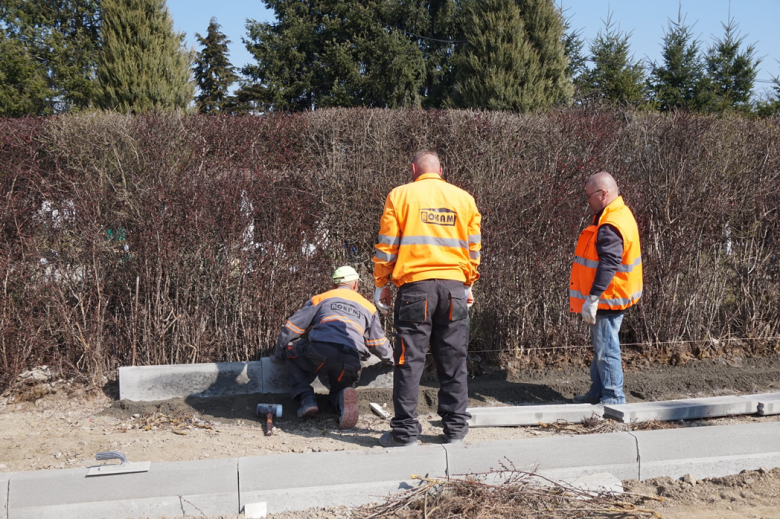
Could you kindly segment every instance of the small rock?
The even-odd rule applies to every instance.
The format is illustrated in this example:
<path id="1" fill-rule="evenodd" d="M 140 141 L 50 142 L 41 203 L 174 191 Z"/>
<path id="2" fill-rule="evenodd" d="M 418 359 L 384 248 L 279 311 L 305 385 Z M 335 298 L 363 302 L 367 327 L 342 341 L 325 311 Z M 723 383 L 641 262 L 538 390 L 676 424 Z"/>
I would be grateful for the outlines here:
<path id="1" fill-rule="evenodd" d="M 60 452 L 56 452 L 58 453 L 54 454 L 55 459 L 60 459 L 62 457 L 62 453 Z"/>
<path id="2" fill-rule="evenodd" d="M 744 484 L 746 485 L 750 485 L 753 484 L 755 480 L 752 478 L 747 478 L 744 480 Z"/>
<path id="3" fill-rule="evenodd" d="M 769 470 L 763 467 L 761 467 L 761 468 L 759 468 L 757 472 L 762 475 L 768 474 Z"/>
<path id="4" fill-rule="evenodd" d="M 133 416 L 131 417 L 136 419 L 141 417 L 142 416 L 138 413 L 136 413 L 132 415 Z"/>
<path id="5" fill-rule="evenodd" d="M 696 478 L 694 477 L 690 474 L 687 474 L 682 477 L 683 482 L 690 484 L 691 486 L 695 486 L 697 482 Z"/>

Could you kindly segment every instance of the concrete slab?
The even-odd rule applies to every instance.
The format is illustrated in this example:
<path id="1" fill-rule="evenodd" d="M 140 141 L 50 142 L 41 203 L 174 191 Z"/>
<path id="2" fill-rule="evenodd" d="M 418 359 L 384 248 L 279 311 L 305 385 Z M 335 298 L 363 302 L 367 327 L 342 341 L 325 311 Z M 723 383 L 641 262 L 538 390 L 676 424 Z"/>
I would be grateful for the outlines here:
<path id="1" fill-rule="evenodd" d="M 263 363 L 259 361 L 244 362 L 189 364 L 128 367 L 119 367 L 120 399 L 135 401 L 151 401 L 192 396 L 197 397 L 210 397 L 261 393 L 263 381 L 262 367 Z"/>
<path id="2" fill-rule="evenodd" d="M 636 441 L 629 433 L 610 433 L 596 435 L 568 436 L 484 442 L 454 446 L 446 445 L 450 476 L 456 476 L 477 473 L 486 473 L 492 470 L 514 469 L 529 472 L 535 471 L 545 476 L 559 479 L 574 478 L 585 475 L 609 472 L 621 479 L 636 479 L 639 474 Z"/>
<path id="3" fill-rule="evenodd" d="M 86 468 L 18 473 L 11 478 L 8 512 L 8 519 L 66 519 L 70 518 L 97 519 L 108 517 L 119 519 L 145 517 L 238 513 L 237 458 L 230 459 L 152 464 L 149 472 L 86 478 Z"/>
<path id="4" fill-rule="evenodd" d="M 378 447 L 369 451 L 350 451 L 302 454 L 293 456 L 285 455 L 239 458 L 239 489 L 241 506 L 247 503 L 266 502 L 269 515 L 285 511 L 344 504 L 357 505 L 380 500 L 389 493 L 417 486 L 420 482 L 411 480 L 411 474 L 427 474 L 445 476 L 447 469 L 447 454 L 441 446 L 434 445 L 405 449 L 383 449 Z"/>
<path id="5" fill-rule="evenodd" d="M 766 394 L 756 394 L 743 396 L 743 398 L 749 399 L 758 402 L 757 411 L 759 415 L 771 415 L 780 414 L 780 393 L 768 393 Z"/>
<path id="6" fill-rule="evenodd" d="M 746 414 L 753 414 L 757 412 L 758 403 L 740 396 L 723 396 L 718 397 L 625 404 L 604 406 L 604 416 L 625 422 L 639 422 L 652 420 L 667 421 L 715 417 Z"/>
<path id="7" fill-rule="evenodd" d="M 563 420 L 572 423 L 581 423 L 584 419 L 603 415 L 603 407 L 589 404 L 567 404 L 563 405 L 543 405 L 500 407 L 488 407 L 468 408 L 467 411 L 473 416 L 469 421 L 470 427 L 519 426 L 536 425 L 540 423 L 552 423 Z"/>
<path id="8" fill-rule="evenodd" d="M 743 470 L 754 470 L 761 467 L 772 468 L 780 466 L 780 422 L 768 423 L 694 427 L 687 428 L 632 432 L 639 446 L 640 466 L 640 480 L 663 476 L 677 478 L 689 473 L 698 479 L 736 474 Z"/>

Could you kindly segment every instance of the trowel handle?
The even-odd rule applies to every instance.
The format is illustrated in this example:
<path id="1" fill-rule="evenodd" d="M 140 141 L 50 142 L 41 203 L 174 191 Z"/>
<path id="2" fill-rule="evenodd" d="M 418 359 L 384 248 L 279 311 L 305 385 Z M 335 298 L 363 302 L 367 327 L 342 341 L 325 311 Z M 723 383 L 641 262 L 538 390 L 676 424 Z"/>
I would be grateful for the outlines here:
<path id="1" fill-rule="evenodd" d="M 101 452 L 96 454 L 96 460 L 101 461 L 106 460 L 117 459 L 124 463 L 128 462 L 124 455 L 119 452 L 115 451 L 111 451 L 109 452 Z"/>

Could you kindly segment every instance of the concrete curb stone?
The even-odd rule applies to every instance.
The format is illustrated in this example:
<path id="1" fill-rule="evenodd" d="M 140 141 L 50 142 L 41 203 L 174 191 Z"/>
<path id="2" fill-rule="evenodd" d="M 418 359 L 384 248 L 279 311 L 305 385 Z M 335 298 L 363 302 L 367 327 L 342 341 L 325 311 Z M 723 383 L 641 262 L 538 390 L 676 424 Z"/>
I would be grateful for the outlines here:
<path id="1" fill-rule="evenodd" d="M 266 502 L 269 513 L 309 508 L 315 506 L 327 506 L 320 503 L 326 502 L 334 505 L 345 504 L 337 499 L 338 491 L 343 491 L 345 500 L 352 504 L 362 504 L 383 499 L 388 493 L 418 485 L 410 478 L 412 474 L 430 474 L 445 475 L 447 468 L 447 454 L 441 446 L 433 445 L 407 449 L 386 449 L 376 448 L 369 451 L 348 451 L 300 454 L 295 456 L 279 455 L 239 458 L 239 480 L 240 508 L 247 503 Z M 295 500 L 289 500 L 291 492 L 295 494 Z"/>
<path id="2" fill-rule="evenodd" d="M 148 472 L 87 477 L 85 468 L 17 473 L 12 476 L 8 513 L 9 519 L 66 519 L 70 518 L 93 519 L 108 517 L 115 519 L 132 518 L 144 516 L 179 515 L 185 512 L 196 514 L 215 515 L 228 512 L 238 513 L 237 472 L 237 458 L 183 462 L 153 463 Z"/>
<path id="3" fill-rule="evenodd" d="M 769 423 L 695 427 L 649 431 L 639 431 L 632 433 L 636 438 L 639 451 L 640 465 L 640 479 L 644 480 L 662 476 L 677 478 L 689 473 L 699 479 L 706 477 L 718 477 L 737 473 L 744 469 L 753 470 L 763 467 L 780 467 L 780 422 Z"/>
<path id="4" fill-rule="evenodd" d="M 513 426 L 521 426 L 536 425 L 540 423 L 554 423 L 559 420 L 564 420 L 571 423 L 580 423 L 585 419 L 595 416 L 599 417 L 603 416 L 604 408 L 598 405 L 584 404 L 564 404 L 562 405 L 538 405 L 503 407 L 486 407 L 468 408 L 467 412 L 473 416 L 468 422 L 470 427 Z"/>
<path id="5" fill-rule="evenodd" d="M 609 404 L 604 406 L 604 416 L 628 423 L 636 421 L 648 421 L 652 420 L 669 421 L 689 419 L 708 418 L 746 414 L 756 414 L 759 404 L 753 400 L 739 396 L 721 396 L 717 397 L 624 404 Z"/>
<path id="6" fill-rule="evenodd" d="M 620 479 L 636 479 L 639 474 L 636 441 L 630 434 L 621 432 L 593 435 L 552 437 L 515 440 L 503 440 L 451 446 L 446 446 L 448 464 L 451 477 L 474 473 L 517 469 L 528 472 L 534 471 L 545 476 L 559 478 L 573 478 L 605 472 L 611 473 Z"/>

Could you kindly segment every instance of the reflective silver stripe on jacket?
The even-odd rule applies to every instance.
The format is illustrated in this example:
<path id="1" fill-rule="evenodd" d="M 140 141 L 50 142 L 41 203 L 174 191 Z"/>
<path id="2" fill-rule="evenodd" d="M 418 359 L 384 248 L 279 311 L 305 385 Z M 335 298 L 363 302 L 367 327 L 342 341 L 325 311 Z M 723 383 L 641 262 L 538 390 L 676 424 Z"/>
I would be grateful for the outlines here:
<path id="1" fill-rule="evenodd" d="M 378 237 L 378 243 L 393 246 L 398 246 L 400 243 L 400 238 L 396 236 L 391 236 L 379 234 Z"/>
<path id="2" fill-rule="evenodd" d="M 636 266 L 641 265 L 642 261 L 641 256 L 640 256 L 635 259 L 633 263 L 628 265 L 620 264 L 617 269 L 617 272 L 621 272 L 626 273 L 633 271 Z M 580 256 L 575 256 L 574 262 L 589 268 L 598 268 L 599 262 L 597 261 L 587 259 Z"/>
<path id="3" fill-rule="evenodd" d="M 421 235 L 423 236 L 403 236 L 400 244 L 401 246 L 410 245 L 430 245 L 434 246 L 458 248 L 468 249 L 468 244 L 466 241 L 454 238 L 444 238 L 427 236 Z"/>
<path id="4" fill-rule="evenodd" d="M 476 244 L 481 242 L 481 234 L 477 234 L 479 235 L 469 235 L 468 238 L 468 242 L 471 244 Z"/>
<path id="5" fill-rule="evenodd" d="M 636 293 L 631 295 L 630 299 L 617 298 L 615 299 L 609 299 L 599 298 L 599 304 L 605 304 L 615 306 L 619 306 L 626 305 L 639 300 L 642 294 L 642 289 Z M 580 291 L 569 289 L 569 295 L 571 298 L 584 300 L 587 299 L 587 295 L 583 295 Z"/>
<path id="6" fill-rule="evenodd" d="M 397 259 L 397 254 L 390 254 L 376 249 L 375 252 L 375 257 L 380 260 L 388 262 L 396 261 Z"/>
<path id="7" fill-rule="evenodd" d="M 473 260 L 475 260 L 479 259 L 481 255 L 480 251 L 469 251 L 469 258 Z"/>

